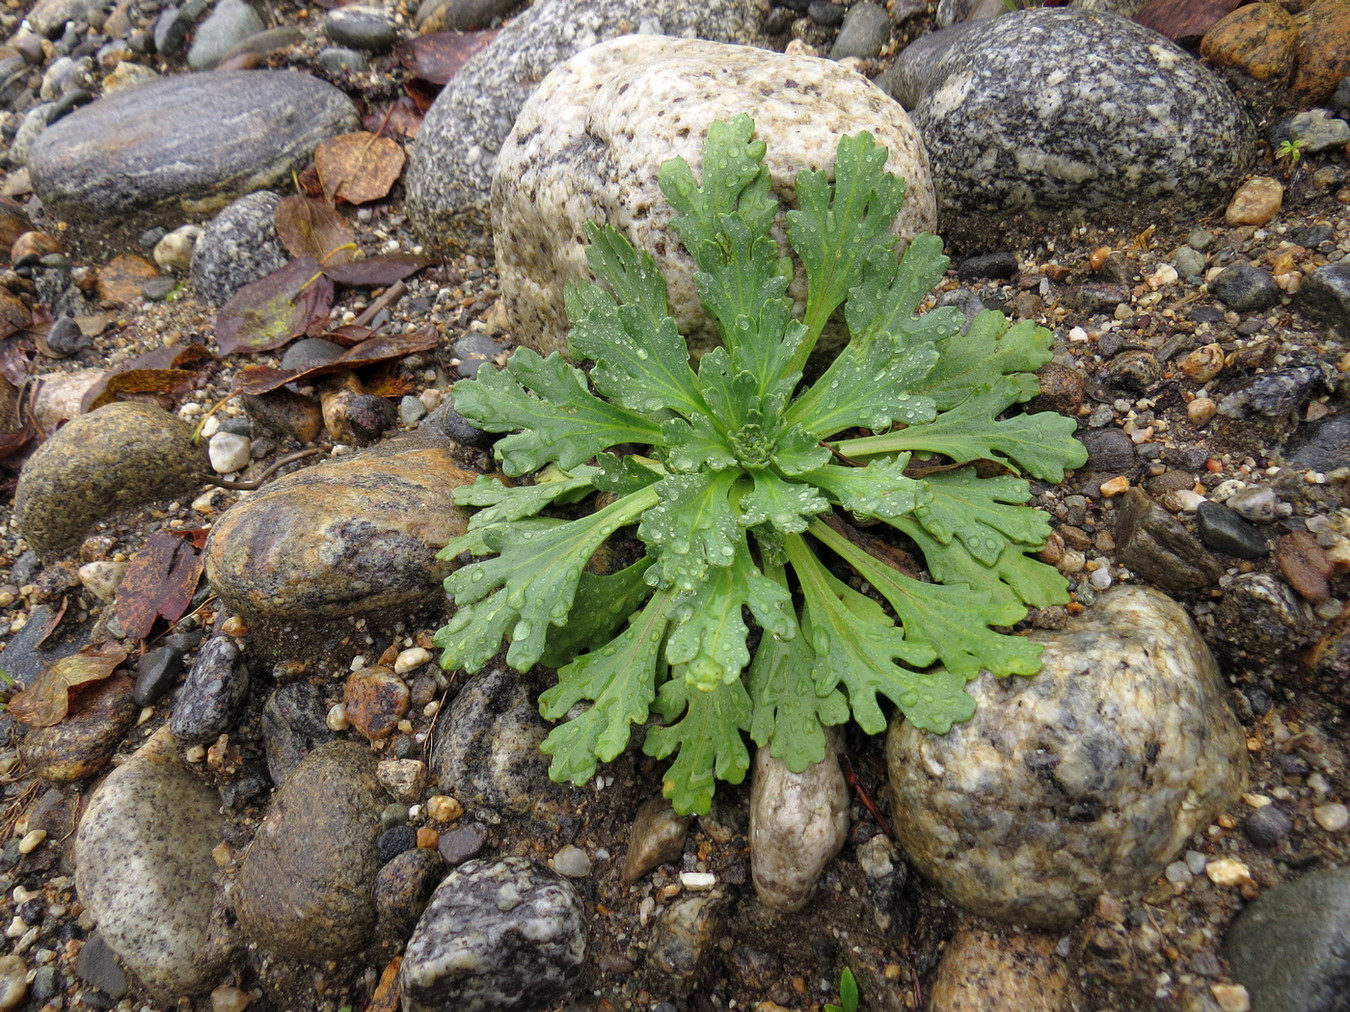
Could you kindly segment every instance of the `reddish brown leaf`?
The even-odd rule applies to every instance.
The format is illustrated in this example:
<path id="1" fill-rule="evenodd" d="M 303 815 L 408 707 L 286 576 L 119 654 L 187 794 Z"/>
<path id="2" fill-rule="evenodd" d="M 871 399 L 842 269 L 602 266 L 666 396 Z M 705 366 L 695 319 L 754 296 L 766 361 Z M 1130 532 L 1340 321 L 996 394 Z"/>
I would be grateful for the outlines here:
<path id="1" fill-rule="evenodd" d="M 405 82 L 404 89 L 407 96 L 413 103 L 420 113 L 425 114 L 430 108 L 442 89 L 440 85 L 434 85 L 427 81 L 414 78 Z"/>
<path id="2" fill-rule="evenodd" d="M 35 430 L 31 420 L 26 420 L 22 428 L 14 432 L 0 434 L 0 460 L 6 459 L 24 447 L 34 438 Z"/>
<path id="3" fill-rule="evenodd" d="M 324 273 L 334 281 L 340 284 L 358 287 L 384 287 L 401 280 L 434 262 L 431 258 L 407 253 L 389 253 L 340 264 L 330 264 L 323 267 Z"/>
<path id="4" fill-rule="evenodd" d="M 106 679 L 127 657 L 127 651 L 114 641 L 108 641 L 100 645 L 87 647 L 77 653 L 61 659 L 43 669 L 28 688 L 12 697 L 8 709 L 15 719 L 34 727 L 51 727 L 63 720 L 69 710 L 71 690 L 87 683 Z"/>
<path id="5" fill-rule="evenodd" d="M 420 131 L 423 120 L 423 112 L 414 100 L 406 95 L 401 97 L 390 107 L 384 111 L 373 110 L 363 117 L 362 123 L 363 127 L 373 133 L 397 134 L 407 138 L 415 138 Z"/>
<path id="6" fill-rule="evenodd" d="M 1243 4 L 1248 0 L 1149 0 L 1133 19 L 1139 23 L 1156 31 L 1174 41 L 1201 37 L 1223 17 Z"/>
<path id="7" fill-rule="evenodd" d="M 84 413 L 95 410 L 107 404 L 123 400 L 150 399 L 159 402 L 175 403 L 185 394 L 195 389 L 200 379 L 199 373 L 193 371 L 168 369 L 161 370 L 139 369 L 118 372 L 108 376 L 99 384 L 101 391 L 89 401 Z"/>
<path id="8" fill-rule="evenodd" d="M 406 158 L 403 148 L 393 139 L 361 131 L 330 138 L 319 145 L 314 154 L 314 162 L 326 198 L 331 204 L 341 199 L 357 205 L 385 197 L 401 174 Z"/>
<path id="9" fill-rule="evenodd" d="M 81 400 L 81 413 L 87 413 L 108 403 L 122 399 L 131 399 L 144 394 L 162 394 L 171 401 L 185 392 L 184 385 L 190 387 L 199 382 L 203 374 L 220 361 L 202 345 L 189 344 L 156 348 L 107 372 L 85 392 Z M 152 374 L 174 374 L 156 379 Z M 127 380 L 119 379 L 125 374 L 131 374 Z"/>
<path id="10" fill-rule="evenodd" d="M 460 71 L 468 59 L 487 46 L 497 34 L 497 28 L 471 32 L 435 32 L 403 40 L 395 46 L 394 54 L 401 64 L 419 78 L 436 85 L 445 85 Z"/>
<path id="11" fill-rule="evenodd" d="M 378 335 L 352 348 L 331 362 L 298 371 L 262 367 L 246 368 L 238 373 L 234 387 L 236 393 L 259 395 L 275 390 L 288 383 L 302 381 L 321 376 L 353 370 L 416 353 L 434 349 L 439 343 L 438 335 L 432 327 L 425 327 L 410 335 Z"/>
<path id="12" fill-rule="evenodd" d="M 325 332 L 319 336 L 345 348 L 351 348 L 372 337 L 375 331 L 368 327 L 349 324 Z"/>
<path id="13" fill-rule="evenodd" d="M 142 550 L 133 557 L 118 588 L 116 598 L 117 616 L 129 639 L 145 639 L 149 634 L 158 616 L 171 623 L 177 621 L 185 613 L 195 591 L 203 568 L 204 556 L 194 548 L 193 542 L 174 533 L 161 530 L 152 535 Z"/>
<path id="14" fill-rule="evenodd" d="M 297 177 L 298 184 L 307 196 L 316 198 L 323 197 L 323 188 L 312 160 L 300 172 Z"/>
<path id="15" fill-rule="evenodd" d="M 348 221 L 330 205 L 321 200 L 295 194 L 280 201 L 275 210 L 275 224 L 280 241 L 292 256 L 333 264 L 345 263 L 356 255 L 354 231 Z"/>
<path id="16" fill-rule="evenodd" d="M 215 330 L 217 342 L 224 354 L 273 350 L 304 333 L 314 324 L 327 318 L 333 299 L 333 285 L 313 258 L 299 258 L 239 290 L 217 313 Z"/>
<path id="17" fill-rule="evenodd" d="M 98 269 L 98 294 L 103 301 L 117 305 L 129 304 L 142 297 L 145 284 L 159 276 L 160 272 L 155 265 L 141 257 L 122 253 Z"/>

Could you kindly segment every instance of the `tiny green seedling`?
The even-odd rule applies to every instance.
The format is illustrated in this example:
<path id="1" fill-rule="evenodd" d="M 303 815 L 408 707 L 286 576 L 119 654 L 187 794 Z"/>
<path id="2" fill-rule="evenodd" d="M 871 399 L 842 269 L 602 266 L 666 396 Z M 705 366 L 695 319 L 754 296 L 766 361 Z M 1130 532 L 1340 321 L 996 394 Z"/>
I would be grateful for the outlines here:
<path id="1" fill-rule="evenodd" d="M 844 967 L 840 974 L 839 988 L 840 1004 L 826 1003 L 823 1012 L 857 1012 L 859 1005 L 859 994 L 855 978 L 848 967 Z"/>
<path id="2" fill-rule="evenodd" d="M 1306 137 L 1296 139 L 1287 139 L 1279 143 L 1276 152 L 1276 160 L 1288 164 L 1291 170 L 1298 165 L 1302 156 L 1302 150 L 1307 144 Z"/>
<path id="3" fill-rule="evenodd" d="M 1012 410 L 1040 392 L 1035 370 L 1050 360 L 1050 331 L 985 311 L 963 332 L 964 315 L 953 306 L 913 315 L 948 266 L 939 237 L 920 234 L 897 259 L 892 228 L 906 184 L 885 170 L 887 153 L 866 133 L 840 139 L 832 173 L 803 170 L 796 177 L 797 210 L 787 211 L 787 238 L 807 274 L 807 298 L 799 319 L 786 292 L 793 270 L 770 233 L 780 209 L 751 119 L 743 115 L 708 129 L 701 182 L 682 158 L 661 165 L 660 187 L 676 211 L 672 227 L 698 266 L 695 284 L 724 341 L 695 365 L 669 311 L 665 281 L 654 261 L 614 229 L 588 224 L 588 260 L 600 283 L 568 286 L 569 354 L 590 369 L 520 348 L 502 370 L 486 369 L 454 386 L 455 409 L 486 431 L 506 433 L 494 450 L 506 475 L 537 477 L 511 486 L 487 475 L 456 493 L 456 502 L 481 508 L 440 558 L 475 557 L 445 580 L 457 610 L 436 636 L 445 668 L 478 671 L 507 643 L 506 662 L 522 672 L 539 663 L 557 668 L 558 683 L 541 695 L 541 713 L 558 724 L 544 742 L 554 780 L 581 783 L 627 748 L 632 727 L 657 716 L 642 745 L 653 758 L 675 757 L 664 777 L 664 792 L 679 813 L 707 812 L 717 779 L 739 784 L 750 766 L 745 734 L 797 773 L 826 756 L 826 728 L 852 719 L 869 735 L 885 730 L 884 696 L 918 727 L 942 734 L 975 711 L 965 683 L 982 673 L 1031 675 L 1040 669 L 1040 645 L 1002 630 L 1024 619 L 1027 606 L 1067 602 L 1065 579 L 1032 556 L 1050 533 L 1047 515 L 1021 505 L 1031 497 L 1025 474 L 1056 483 L 1087 458 L 1069 417 Z M 849 521 L 878 523 L 925 566 L 904 572 L 870 552 Z M 803 369 L 832 317 L 848 330 L 848 342 L 813 383 L 803 382 Z M 591 557 L 622 531 L 634 531 L 642 556 L 618 572 L 595 571 Z"/>

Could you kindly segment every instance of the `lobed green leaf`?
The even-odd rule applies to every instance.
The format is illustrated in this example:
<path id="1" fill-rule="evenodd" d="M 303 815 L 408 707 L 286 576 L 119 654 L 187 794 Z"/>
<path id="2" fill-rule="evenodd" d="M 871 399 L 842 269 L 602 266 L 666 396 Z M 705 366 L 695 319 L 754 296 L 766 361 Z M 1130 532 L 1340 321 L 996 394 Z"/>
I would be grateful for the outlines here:
<path id="1" fill-rule="evenodd" d="M 654 708 L 666 723 L 647 732 L 644 747 L 645 753 L 660 760 L 678 751 L 677 757 L 665 774 L 663 792 L 679 814 L 705 814 L 710 808 L 717 778 L 733 785 L 741 782 L 749 768 L 749 754 L 741 735 L 749 729 L 751 701 L 742 680 L 720 684 L 711 691 L 698 690 L 677 673 L 660 687 Z"/>

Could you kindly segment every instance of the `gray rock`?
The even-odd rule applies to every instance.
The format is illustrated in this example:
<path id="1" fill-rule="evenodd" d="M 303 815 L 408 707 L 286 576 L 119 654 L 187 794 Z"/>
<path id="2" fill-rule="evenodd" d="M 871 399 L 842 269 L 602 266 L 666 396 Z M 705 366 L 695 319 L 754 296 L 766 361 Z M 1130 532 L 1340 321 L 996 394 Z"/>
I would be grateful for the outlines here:
<path id="1" fill-rule="evenodd" d="M 398 39 L 398 30 L 391 17 L 383 9 L 362 5 L 351 5 L 330 10 L 324 17 L 324 29 L 329 38 L 339 45 L 370 52 L 381 53 L 388 51 Z"/>
<path id="2" fill-rule="evenodd" d="M 491 26 L 495 20 L 506 17 L 522 5 L 523 0 L 428 0 L 418 5 L 415 24 L 420 34 L 442 31 L 473 31 Z"/>
<path id="3" fill-rule="evenodd" d="M 1255 158 L 1256 133 L 1250 118 L 1220 78 L 1185 51 L 1139 25 L 1116 15 L 1066 8 L 1036 8 L 946 29 L 901 52 L 894 70 L 879 81 L 910 108 L 930 155 L 943 214 L 1058 208 L 1088 209 L 1159 201 L 1204 209 L 1231 193 Z"/>
<path id="4" fill-rule="evenodd" d="M 1344 1009 L 1350 970 L 1350 869 L 1330 868 L 1310 872 L 1266 890 L 1236 918 L 1225 937 L 1224 946 L 1235 979 L 1248 989 L 1254 1010 L 1277 1009 L 1281 1012 L 1339 1012 Z"/>
<path id="5" fill-rule="evenodd" d="M 1319 363 L 1265 372 L 1255 377 L 1220 400 L 1217 411 L 1221 416 L 1239 419 L 1250 412 L 1273 418 L 1287 417 L 1320 390 L 1331 391 L 1328 369 Z"/>
<path id="6" fill-rule="evenodd" d="M 283 71 L 257 70 L 171 76 L 117 91 L 69 115 L 45 130 L 31 146 L 27 162 L 34 190 L 53 213 L 95 224 L 138 211 L 176 225 L 182 213 L 215 210 L 242 194 L 288 179 L 292 170 L 302 167 L 322 139 L 355 129 L 358 120 L 352 103 L 337 89 L 306 74 Z"/>
<path id="7" fill-rule="evenodd" d="M 1317 267 L 1305 279 L 1296 297 L 1296 304 L 1302 312 L 1318 321 L 1345 333 L 1350 333 L 1350 263 L 1341 262 Z"/>
<path id="8" fill-rule="evenodd" d="M 629 844 L 622 872 L 623 881 L 630 885 L 661 863 L 677 862 L 683 853 L 690 819 L 675 812 L 669 801 L 662 796 L 647 799 L 639 809 L 630 831 Z"/>
<path id="9" fill-rule="evenodd" d="M 33 142 L 47 127 L 51 121 L 56 107 L 56 102 L 40 102 L 29 109 L 22 120 L 10 146 L 10 158 L 16 163 L 23 163 Z"/>
<path id="10" fill-rule="evenodd" d="M 472 860 L 449 873 L 439 885 L 408 943 L 400 972 L 404 1012 L 478 1012 L 540 1009 L 564 993 L 579 973 L 587 950 L 582 898 L 566 879 L 517 856 L 494 861 Z"/>
<path id="11" fill-rule="evenodd" d="M 328 47 L 320 51 L 318 58 L 319 66 L 330 73 L 360 73 L 369 69 L 369 63 L 365 55 L 357 50 L 340 47 Z"/>
<path id="12" fill-rule="evenodd" d="M 771 756 L 766 746 L 756 750 L 750 807 L 750 848 L 753 884 L 760 901 L 770 909 L 785 912 L 796 911 L 807 903 L 823 870 L 843 846 L 849 829 L 849 792 L 836 757 L 843 743 L 839 728 L 828 729 L 826 756 L 800 773 L 792 773 L 782 761 Z"/>
<path id="13" fill-rule="evenodd" d="M 254 8 L 242 0 L 219 0 L 213 12 L 198 26 L 188 53 L 187 61 L 191 70 L 200 71 L 213 69 L 227 52 L 243 40 L 265 28 L 264 23 Z"/>
<path id="14" fill-rule="evenodd" d="M 306 757 L 276 793 L 265 817 L 241 861 L 233 895 L 240 930 L 267 951 L 291 958 L 315 961 L 332 959 L 361 948 L 370 939 L 375 923 L 374 885 L 380 867 L 375 844 L 379 831 L 379 812 L 385 801 L 375 776 L 376 758 L 367 748 L 347 740 L 323 745 Z"/>
<path id="15" fill-rule="evenodd" d="M 1274 848 L 1291 833 L 1293 828 L 1292 820 L 1276 805 L 1271 804 L 1255 809 L 1243 820 L 1242 826 L 1244 834 L 1253 844 L 1265 848 Z"/>
<path id="16" fill-rule="evenodd" d="M 264 746 L 268 771 L 274 783 L 282 785 L 304 757 L 317 747 L 334 739 L 335 733 L 325 724 L 328 705 L 320 688 L 310 682 L 294 682 L 279 687 L 268 700 L 263 709 Z"/>
<path id="17" fill-rule="evenodd" d="M 106 0 L 38 0 L 24 18 L 34 31 L 48 38 L 54 38 L 61 33 L 68 21 L 87 21 L 93 12 L 106 9 L 110 4 Z"/>
<path id="18" fill-rule="evenodd" d="M 684 983 L 689 983 L 697 976 L 705 961 L 705 957 L 722 932 L 722 912 L 725 906 L 725 895 L 719 892 L 690 892 L 680 896 L 666 906 L 654 928 L 648 948 L 648 959 L 661 973 Z"/>
<path id="19" fill-rule="evenodd" d="M 219 894 L 214 878 L 217 868 L 211 852 L 223 837 L 224 825 L 216 792 L 182 765 L 177 744 L 167 730 L 161 729 L 127 761 L 112 772 L 93 795 L 78 828 L 76 883 L 81 901 L 97 923 L 102 936 L 133 973 L 163 1000 L 204 993 L 214 985 L 233 946 L 226 926 L 212 911 Z"/>
<path id="20" fill-rule="evenodd" d="M 460 469 L 446 449 L 424 448 L 386 454 L 374 453 L 329 461 L 278 479 L 229 509 L 214 526 L 207 544 L 205 569 L 209 582 L 233 610 L 248 617 L 284 620 L 310 620 L 318 616 L 339 617 L 422 603 L 436 594 L 453 564 L 436 559 L 437 550 L 466 529 L 467 513 L 451 499 L 455 489 L 476 477 Z"/>
<path id="21" fill-rule="evenodd" d="M 1296 468 L 1309 468 L 1324 472 L 1345 466 L 1350 457 L 1350 414 L 1342 413 L 1321 420 L 1300 425 L 1285 447 L 1284 454 L 1289 465 Z"/>
<path id="22" fill-rule="evenodd" d="M 1279 304 L 1282 293 L 1269 272 L 1249 264 L 1235 263 L 1224 268 L 1208 285 L 1209 291 L 1231 309 L 1242 312 L 1263 310 Z"/>
<path id="23" fill-rule="evenodd" d="M 472 251 L 491 253 L 488 196 L 497 155 L 528 96 L 552 69 L 592 44 L 626 33 L 645 23 L 671 36 L 693 35 L 720 41 L 753 44 L 760 42 L 761 11 L 753 0 L 589 0 L 539 0 L 520 14 L 481 52 L 472 57 L 444 89 L 425 118 L 406 176 L 408 219 L 425 245 L 445 252 Z"/>
<path id="24" fill-rule="evenodd" d="M 1200 276 L 1205 269 L 1207 261 L 1204 254 L 1188 245 L 1182 245 L 1176 252 L 1172 261 L 1182 278 L 1189 281 Z"/>
<path id="25" fill-rule="evenodd" d="M 884 6 L 874 3 L 865 2 L 855 4 L 849 8 L 830 52 L 830 57 L 836 61 L 847 58 L 874 59 L 879 55 L 882 49 L 890 41 L 891 19 Z"/>
<path id="26" fill-rule="evenodd" d="M 170 6 L 163 7 L 155 22 L 153 36 L 156 52 L 166 57 L 172 57 L 178 54 L 184 45 L 196 19 L 204 10 L 209 0 L 194 0 L 180 7 Z"/>
<path id="27" fill-rule="evenodd" d="M 161 646 L 143 654 L 138 663 L 133 699 L 138 706 L 152 706 L 172 688 L 182 667 L 183 652 L 169 646 Z"/>
<path id="28" fill-rule="evenodd" d="M 830 168 L 840 136 L 866 129 L 891 152 L 886 166 L 908 180 L 908 197 L 891 228 L 906 237 L 935 228 L 935 207 L 923 146 L 903 110 L 859 75 L 828 61 L 690 39 L 629 35 L 585 51 L 551 73 L 526 104 L 501 150 L 492 190 L 492 219 L 498 272 L 511 332 L 516 340 L 545 354 L 562 346 L 567 332 L 563 294 L 567 282 L 590 277 L 584 249 L 584 223 L 592 218 L 620 228 L 637 247 L 652 253 L 667 282 L 671 312 L 698 354 L 721 340 L 702 308 L 693 280 L 696 268 L 669 224 L 674 213 L 659 189 L 657 176 L 661 162 L 678 154 L 697 167 L 709 123 L 751 109 L 757 136 L 767 144 L 766 162 L 776 193 L 793 193 L 797 170 Z M 805 273 L 801 270 L 788 289 L 799 308 L 805 304 Z"/>
<path id="29" fill-rule="evenodd" d="M 379 933 L 384 937 L 402 940 L 409 936 L 425 909 L 428 899 L 446 870 L 445 864 L 436 850 L 414 847 L 398 854 L 381 868 L 375 882 L 374 893 Z"/>
<path id="30" fill-rule="evenodd" d="M 1273 489 L 1265 486 L 1249 486 L 1234 493 L 1226 501 L 1225 505 L 1245 520 L 1260 523 L 1272 523 L 1278 516 L 1279 497 Z"/>
<path id="31" fill-rule="evenodd" d="M 1199 504 L 1197 511 L 1198 530 L 1201 541 L 1211 550 L 1246 559 L 1262 558 L 1269 553 L 1269 546 L 1264 535 L 1252 524 L 1240 516 L 1232 509 L 1222 504 L 1207 501 Z"/>
<path id="32" fill-rule="evenodd" d="M 1342 146 L 1350 141 L 1350 123 L 1333 115 L 1326 109 L 1311 109 L 1294 115 L 1289 124 L 1289 135 L 1291 140 L 1303 142 L 1303 153 L 1318 153 Z"/>
<path id="33" fill-rule="evenodd" d="M 75 971 L 80 980 L 96 988 L 114 1002 L 126 995 L 130 988 L 125 974 L 117 962 L 115 954 L 101 934 L 95 931 L 81 947 L 76 960 Z"/>
<path id="34" fill-rule="evenodd" d="M 1062 631 L 1031 634 L 1044 647 L 1042 671 L 1034 677 L 997 679 L 986 673 L 969 685 L 980 706 L 974 717 L 941 737 L 896 720 L 887 739 L 890 776 L 897 800 L 896 828 L 902 847 L 919 870 L 966 910 L 991 919 L 1051 927 L 1067 926 L 1087 911 L 1102 892 L 1128 893 L 1148 885 L 1184 848 L 1189 837 L 1237 798 L 1246 777 L 1245 737 L 1227 702 L 1227 691 L 1209 651 L 1184 609 L 1156 590 L 1125 586 L 1106 595 Z"/>
<path id="35" fill-rule="evenodd" d="M 504 667 L 488 667 L 465 684 L 440 722 L 441 729 L 429 762 L 429 772 L 442 791 L 457 798 L 469 810 L 492 822 L 506 812 L 528 812 L 556 791 L 547 778 L 548 757 L 539 749 L 550 728 L 541 719 L 531 692 L 519 675 Z"/>
<path id="36" fill-rule="evenodd" d="M 485 826 L 476 823 L 466 826 L 458 826 L 441 834 L 437 849 L 440 856 L 447 866 L 457 867 L 478 855 L 487 841 L 487 831 Z"/>
<path id="37" fill-rule="evenodd" d="M 190 426 L 157 406 L 121 401 L 70 421 L 33 452 L 20 474 L 14 508 L 16 523 L 31 547 L 47 559 L 74 548 L 96 523 L 149 502 L 166 501 L 199 487 L 207 470 L 205 448 L 192 446 Z"/>
<path id="38" fill-rule="evenodd" d="M 1137 575 L 1165 590 L 1180 591 L 1211 585 L 1222 575 L 1222 567 L 1196 538 L 1179 522 L 1141 490 L 1132 487 L 1126 493 L 1118 510 L 1115 533 L 1117 562 L 1130 568 Z"/>
<path id="39" fill-rule="evenodd" d="M 285 265 L 289 258 L 277 235 L 275 224 L 275 210 L 281 199 L 279 194 L 269 191 L 261 191 L 239 198 L 220 211 L 202 231 L 193 250 L 190 269 L 192 285 L 197 294 L 212 305 L 221 305 L 246 284 L 261 278 Z"/>
<path id="40" fill-rule="evenodd" d="M 1224 597 L 1215 612 L 1215 626 L 1220 638 L 1232 645 L 1237 656 L 1251 664 L 1267 664 L 1313 639 L 1316 622 L 1310 606 L 1298 596 L 1288 584 L 1270 573 L 1247 573 L 1238 575 L 1224 589 Z"/>
<path id="41" fill-rule="evenodd" d="M 246 699 L 250 680 L 249 667 L 234 639 L 224 635 L 214 637 L 202 646 L 177 696 L 170 720 L 170 730 L 178 740 L 191 743 L 210 743 L 233 726 Z"/>

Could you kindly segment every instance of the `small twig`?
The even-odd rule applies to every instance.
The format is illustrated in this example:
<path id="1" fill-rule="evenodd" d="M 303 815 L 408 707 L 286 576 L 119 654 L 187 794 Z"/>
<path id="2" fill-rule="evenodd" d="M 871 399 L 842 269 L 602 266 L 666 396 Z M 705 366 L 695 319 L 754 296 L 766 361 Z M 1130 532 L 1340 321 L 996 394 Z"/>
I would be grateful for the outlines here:
<path id="1" fill-rule="evenodd" d="M 847 754 L 840 752 L 838 757 L 842 771 L 846 781 L 854 790 L 863 805 L 871 815 L 881 831 L 890 839 L 894 839 L 895 835 L 890 824 L 876 803 L 862 786 L 858 778 L 850 759 Z"/>
<path id="2" fill-rule="evenodd" d="M 834 457 L 846 465 L 853 467 L 861 467 L 865 466 L 863 463 L 848 457 L 831 444 L 821 440 L 817 444 L 829 450 Z"/>
<path id="3" fill-rule="evenodd" d="M 324 451 L 322 447 L 313 447 L 290 454 L 280 458 L 267 468 L 256 478 L 246 481 L 237 482 L 219 478 L 206 478 L 207 483 L 226 489 L 250 491 L 258 489 L 264 481 L 285 465 Z"/>
<path id="4" fill-rule="evenodd" d="M 406 284 L 401 280 L 395 282 L 386 289 L 384 293 L 373 302 L 353 320 L 353 325 L 364 327 L 381 311 L 401 297 L 407 290 Z"/>

